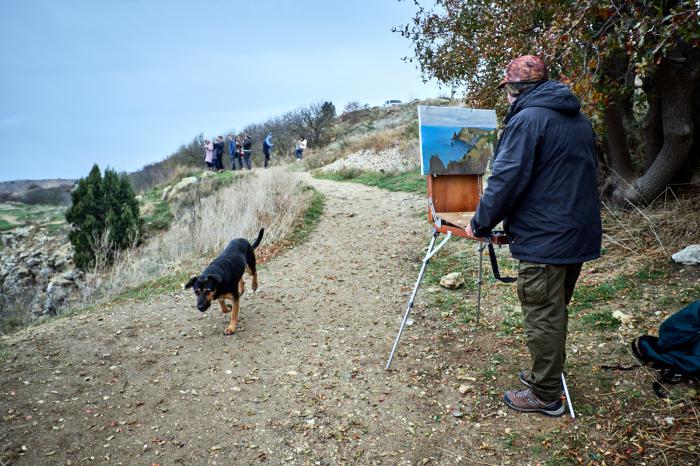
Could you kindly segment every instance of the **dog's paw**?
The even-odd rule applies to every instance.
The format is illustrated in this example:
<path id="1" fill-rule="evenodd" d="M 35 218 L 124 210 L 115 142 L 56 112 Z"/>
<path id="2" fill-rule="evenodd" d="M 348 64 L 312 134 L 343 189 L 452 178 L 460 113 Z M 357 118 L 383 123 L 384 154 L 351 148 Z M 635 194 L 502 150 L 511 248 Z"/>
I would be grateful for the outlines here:
<path id="1" fill-rule="evenodd" d="M 236 326 L 232 326 L 230 325 L 225 329 L 224 334 L 227 335 L 233 335 L 236 331 Z"/>

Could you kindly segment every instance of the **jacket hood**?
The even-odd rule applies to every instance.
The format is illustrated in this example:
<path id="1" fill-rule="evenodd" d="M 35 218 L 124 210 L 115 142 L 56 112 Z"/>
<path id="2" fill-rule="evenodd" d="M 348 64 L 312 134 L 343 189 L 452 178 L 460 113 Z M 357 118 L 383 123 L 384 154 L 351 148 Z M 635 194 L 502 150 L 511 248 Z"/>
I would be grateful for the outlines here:
<path id="1" fill-rule="evenodd" d="M 522 94 L 514 103 L 513 108 L 511 108 L 511 116 L 520 111 L 526 108 L 533 107 L 543 107 L 552 109 L 567 114 L 575 114 L 579 112 L 581 106 L 579 100 L 569 89 L 566 85 L 555 81 L 545 81 Z"/>

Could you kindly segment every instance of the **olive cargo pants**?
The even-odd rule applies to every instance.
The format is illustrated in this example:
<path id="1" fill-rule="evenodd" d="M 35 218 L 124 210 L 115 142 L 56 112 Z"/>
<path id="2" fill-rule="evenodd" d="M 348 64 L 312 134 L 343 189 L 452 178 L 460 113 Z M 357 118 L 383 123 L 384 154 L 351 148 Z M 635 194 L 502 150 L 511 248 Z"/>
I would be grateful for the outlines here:
<path id="1" fill-rule="evenodd" d="M 576 282 L 580 273 L 582 264 L 562 265 L 549 265 L 520 261 L 519 265 L 517 284 L 518 294 L 524 316 L 524 326 L 527 344 L 531 357 L 531 368 L 528 381 L 535 395 L 544 400 L 556 400 L 562 392 L 561 377 L 565 359 L 565 347 L 568 321 L 567 306 L 571 300 Z"/>

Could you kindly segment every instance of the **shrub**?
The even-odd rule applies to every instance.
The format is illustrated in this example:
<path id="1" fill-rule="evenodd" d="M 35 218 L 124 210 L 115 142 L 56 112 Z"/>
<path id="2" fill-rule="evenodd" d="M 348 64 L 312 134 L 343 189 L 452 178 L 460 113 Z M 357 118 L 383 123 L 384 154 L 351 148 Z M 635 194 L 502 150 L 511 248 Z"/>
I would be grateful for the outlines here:
<path id="1" fill-rule="evenodd" d="M 107 169 L 103 178 L 96 163 L 86 178 L 81 178 L 76 188 L 71 194 L 72 204 L 66 213 L 66 220 L 73 225 L 69 237 L 74 250 L 74 263 L 82 270 L 99 265 L 111 264 L 115 253 L 137 243 L 140 236 L 141 224 L 138 204 L 126 174 L 119 176 L 115 171 Z"/>

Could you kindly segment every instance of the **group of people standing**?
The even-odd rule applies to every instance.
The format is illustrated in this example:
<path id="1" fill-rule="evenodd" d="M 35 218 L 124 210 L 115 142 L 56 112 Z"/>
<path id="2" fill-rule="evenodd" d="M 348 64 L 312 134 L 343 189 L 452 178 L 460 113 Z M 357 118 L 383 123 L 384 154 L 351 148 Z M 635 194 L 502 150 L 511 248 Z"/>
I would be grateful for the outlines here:
<path id="1" fill-rule="evenodd" d="M 224 152 L 226 145 L 233 170 L 243 170 L 244 164 L 248 171 L 252 169 L 251 161 L 252 151 L 252 139 L 250 135 L 236 136 L 230 133 L 227 137 L 228 145 L 222 136 L 217 136 L 214 142 L 207 140 L 204 141 L 204 150 L 205 162 L 209 170 L 222 172 L 224 171 L 223 160 Z"/>
<path id="2" fill-rule="evenodd" d="M 252 139 L 250 135 L 246 133 L 241 136 L 235 136 L 229 133 L 226 140 L 221 136 L 217 136 L 213 143 L 208 139 L 204 141 L 204 156 L 205 162 L 209 170 L 221 172 L 224 172 L 223 157 L 226 149 L 230 159 L 232 170 L 243 170 L 244 167 L 251 171 L 252 167 L 251 161 L 252 155 Z M 272 134 L 268 132 L 262 143 L 264 159 L 264 167 L 268 169 L 270 161 L 272 149 L 274 145 L 272 141 Z M 307 140 L 303 137 L 299 137 L 295 149 L 296 160 L 300 161 L 307 146 Z"/>

